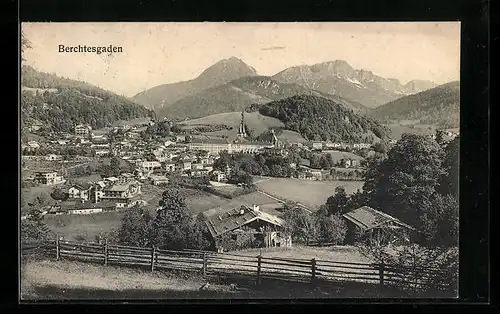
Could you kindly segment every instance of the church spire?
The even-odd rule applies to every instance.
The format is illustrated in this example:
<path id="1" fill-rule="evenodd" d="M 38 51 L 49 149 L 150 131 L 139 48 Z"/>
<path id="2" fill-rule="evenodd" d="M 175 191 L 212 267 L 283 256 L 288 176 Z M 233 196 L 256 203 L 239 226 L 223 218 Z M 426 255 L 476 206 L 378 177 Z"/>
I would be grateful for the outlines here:
<path id="1" fill-rule="evenodd" d="M 238 133 L 238 136 L 243 138 L 247 137 L 246 130 L 245 131 L 244 115 L 244 111 L 242 111 L 241 116 L 241 120 Z"/>

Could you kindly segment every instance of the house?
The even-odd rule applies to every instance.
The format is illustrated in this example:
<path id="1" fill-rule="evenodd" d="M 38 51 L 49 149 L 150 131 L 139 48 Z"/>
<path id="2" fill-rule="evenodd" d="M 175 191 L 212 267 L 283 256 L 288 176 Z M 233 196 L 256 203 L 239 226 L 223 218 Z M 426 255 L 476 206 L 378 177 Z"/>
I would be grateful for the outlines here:
<path id="1" fill-rule="evenodd" d="M 109 186 L 106 186 L 103 190 L 103 195 L 100 199 L 103 201 L 114 202 L 118 208 L 128 207 L 131 206 L 133 197 L 141 193 L 141 185 L 137 182 L 131 182 L 124 184 L 120 184 L 116 183 Z"/>
<path id="2" fill-rule="evenodd" d="M 359 241 L 364 242 L 368 242 L 382 244 L 404 244 L 409 242 L 412 234 L 415 230 L 414 228 L 400 221 L 396 218 L 367 206 L 364 206 L 346 213 L 342 217 L 346 220 L 348 227 L 346 241 L 351 244 Z"/>
<path id="3" fill-rule="evenodd" d="M 218 170 L 215 170 L 211 172 L 210 176 L 211 180 L 219 182 L 223 182 L 227 181 L 227 178 L 226 173 Z"/>
<path id="4" fill-rule="evenodd" d="M 354 143 L 353 146 L 354 149 L 367 149 L 371 147 L 372 145 L 368 143 Z"/>
<path id="5" fill-rule="evenodd" d="M 108 178 L 104 178 L 104 181 L 112 184 L 117 183 L 119 180 L 119 178 L 115 177 L 106 177 Z"/>
<path id="6" fill-rule="evenodd" d="M 89 134 L 92 130 L 92 128 L 88 125 L 82 124 L 78 124 L 80 125 L 76 125 L 74 129 L 74 132 L 76 136 L 88 136 Z"/>
<path id="7" fill-rule="evenodd" d="M 91 195 L 92 185 L 87 183 L 77 183 L 79 184 L 74 184 L 68 191 L 69 198 L 77 199 L 81 199 L 86 201 L 90 199 Z"/>
<path id="8" fill-rule="evenodd" d="M 110 151 L 109 149 L 98 149 L 96 150 L 95 151 L 95 156 L 98 157 L 104 157 L 109 156 L 111 152 Z"/>
<path id="9" fill-rule="evenodd" d="M 60 155 L 50 154 L 45 157 L 45 160 L 50 161 L 59 161 L 63 160 L 63 156 Z"/>
<path id="10" fill-rule="evenodd" d="M 66 181 L 63 176 L 58 175 L 58 173 L 54 171 L 40 171 L 35 173 L 34 181 L 45 185 L 52 185 L 61 184 L 65 182 L 67 182 Z"/>
<path id="11" fill-rule="evenodd" d="M 92 202 L 96 203 L 100 202 L 102 198 L 104 195 L 104 189 L 105 189 L 107 185 L 106 182 L 102 181 L 97 181 L 93 186 L 93 187 L 91 191 L 90 198 Z"/>
<path id="12" fill-rule="evenodd" d="M 209 216 L 205 216 L 205 222 L 212 238 L 214 245 L 218 251 L 236 250 L 241 248 L 256 247 L 291 247 L 291 237 L 283 233 L 283 220 L 273 215 L 261 211 L 258 205 L 249 206 L 243 205 L 222 213 L 216 213 Z"/>
<path id="13" fill-rule="evenodd" d="M 39 122 L 35 122 L 33 123 L 29 126 L 29 130 L 32 132 L 35 132 L 40 130 L 43 126 L 43 124 Z"/>
<path id="14" fill-rule="evenodd" d="M 152 184 L 156 186 L 163 184 L 167 184 L 169 181 L 168 177 L 156 175 L 151 175 L 149 178 Z"/>
<path id="15" fill-rule="evenodd" d="M 153 171 L 161 168 L 161 163 L 157 161 L 144 161 L 139 164 L 139 165 L 143 170 L 148 171 Z"/>
<path id="16" fill-rule="evenodd" d="M 192 166 L 192 163 L 189 161 L 185 161 L 180 164 L 181 165 L 181 169 L 184 170 L 191 170 Z"/>
<path id="17" fill-rule="evenodd" d="M 175 141 L 178 142 L 185 142 L 186 140 L 186 135 L 176 135 L 175 137 Z"/>
<path id="18" fill-rule="evenodd" d="M 116 204 L 108 202 L 94 203 L 87 201 L 79 200 L 81 201 L 67 201 L 58 206 L 54 207 L 52 210 L 56 212 L 61 212 L 74 215 L 85 215 L 106 212 L 112 211 L 116 210 Z"/>
<path id="19" fill-rule="evenodd" d="M 322 150 L 323 148 L 323 143 L 321 142 L 313 142 L 311 143 L 312 149 L 317 150 Z"/>
<path id="20" fill-rule="evenodd" d="M 175 163 L 165 163 L 165 170 L 168 172 L 174 172 L 176 168 L 176 167 Z"/>
<path id="21" fill-rule="evenodd" d="M 122 184 L 128 183 L 129 182 L 133 182 L 135 179 L 135 175 L 131 173 L 123 173 L 119 175 L 117 183 Z"/>
<path id="22" fill-rule="evenodd" d="M 192 163 L 191 165 L 191 169 L 195 170 L 199 170 L 204 168 L 204 165 L 200 163 Z"/>

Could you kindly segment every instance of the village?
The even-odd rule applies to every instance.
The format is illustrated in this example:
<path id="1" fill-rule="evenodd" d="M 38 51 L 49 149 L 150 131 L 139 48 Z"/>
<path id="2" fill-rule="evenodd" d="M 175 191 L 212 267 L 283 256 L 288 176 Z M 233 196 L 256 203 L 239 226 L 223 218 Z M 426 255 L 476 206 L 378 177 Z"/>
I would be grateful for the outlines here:
<path id="1" fill-rule="evenodd" d="M 268 141 L 249 141 L 245 129 L 244 113 L 243 112 L 235 141 L 172 133 L 166 137 L 155 136 L 151 137 L 144 136 L 155 123 L 154 119 L 138 125 L 123 125 L 109 129 L 106 133 L 93 131 L 89 125 L 75 125 L 73 134 L 47 134 L 43 141 L 30 141 L 22 147 L 23 181 L 34 187 L 41 186 L 48 188 L 51 193 L 51 200 L 46 201 L 40 209 L 42 215 L 93 215 L 97 221 L 100 213 L 115 212 L 145 208 L 154 211 L 160 208 L 158 204 L 162 191 L 174 177 L 192 185 L 202 183 L 203 188 L 216 194 L 225 196 L 224 191 L 237 191 L 238 195 L 252 193 L 253 180 L 240 182 L 231 180 L 233 170 L 228 164 L 215 170 L 214 165 L 223 154 L 255 154 L 264 151 L 284 158 L 293 151 L 326 154 L 333 152 L 341 154 L 337 161 L 323 169 L 311 166 L 311 160 L 299 157 L 295 163 L 291 158 L 286 167 L 294 171 L 288 177 L 295 180 L 314 181 L 331 180 L 333 173 L 348 173 L 341 178 L 347 181 L 362 181 L 364 158 L 354 153 L 364 151 L 364 156 L 375 153 L 371 144 L 361 143 L 341 143 L 321 142 L 293 143 L 280 141 L 272 129 Z M 261 211 L 258 205 L 247 202 L 230 209 L 208 208 L 204 213 L 208 229 L 215 242 L 229 232 L 234 243 L 243 243 L 248 235 L 258 236 L 261 240 L 257 246 L 291 246 L 291 236 L 281 237 L 280 230 L 284 223 L 277 210 Z M 403 226 L 409 230 L 413 229 L 395 218 L 365 206 L 343 216 L 355 228 L 371 233 L 381 231 L 380 226 Z M 104 174 L 98 175 L 88 164 L 101 163 L 106 159 L 111 161 Z M 259 191 L 277 201 L 278 207 L 290 200 L 266 191 Z M 35 135 L 41 126 L 31 125 L 30 129 Z M 156 197 L 150 197 L 144 191 L 156 190 Z M 36 169 L 39 164 L 45 164 L 46 169 Z M 238 249 L 238 245 L 228 244 L 233 250 Z M 122 171 L 122 164 L 126 164 L 127 171 Z M 63 156 L 55 152 L 69 152 Z M 170 121 L 158 121 L 170 125 Z M 456 134 L 445 134 L 452 138 Z M 218 246 L 218 250 L 224 250 L 223 246 Z M 21 219 L 29 217 L 25 213 Z M 305 211 L 311 211 L 304 205 Z"/>

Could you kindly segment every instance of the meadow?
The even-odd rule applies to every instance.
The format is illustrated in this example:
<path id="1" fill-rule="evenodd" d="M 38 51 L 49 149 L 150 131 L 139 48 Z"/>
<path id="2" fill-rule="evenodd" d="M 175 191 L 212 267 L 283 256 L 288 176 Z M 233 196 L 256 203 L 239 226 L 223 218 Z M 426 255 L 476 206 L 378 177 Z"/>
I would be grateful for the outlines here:
<path id="1" fill-rule="evenodd" d="M 355 193 L 358 189 L 362 191 L 363 181 L 310 181 L 287 178 L 269 178 L 267 179 L 259 180 L 256 184 L 258 188 L 264 192 L 282 199 L 301 203 L 302 204 L 313 209 L 317 209 L 321 205 L 325 203 L 328 197 L 332 196 L 336 187 L 343 186 L 348 194 Z"/>

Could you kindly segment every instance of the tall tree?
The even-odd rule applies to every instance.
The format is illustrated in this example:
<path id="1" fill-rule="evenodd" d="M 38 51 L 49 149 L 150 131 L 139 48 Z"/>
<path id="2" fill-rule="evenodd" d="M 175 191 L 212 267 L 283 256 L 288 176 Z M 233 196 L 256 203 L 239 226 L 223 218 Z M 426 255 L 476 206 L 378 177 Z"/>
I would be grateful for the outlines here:
<path id="1" fill-rule="evenodd" d="M 326 206 L 327 210 L 330 215 L 333 214 L 338 214 L 336 213 L 342 214 L 346 212 L 349 200 L 344 187 L 340 186 L 335 188 L 335 192 L 333 196 L 331 196 L 327 199 Z"/>
<path id="2" fill-rule="evenodd" d="M 31 43 L 25 35 L 23 31 L 21 31 L 21 60 L 25 62 L 24 53 L 27 49 L 31 49 L 32 48 Z"/>
<path id="3" fill-rule="evenodd" d="M 441 192 L 444 194 L 452 194 L 458 201 L 459 189 L 459 149 L 460 139 L 458 136 L 448 143 L 445 148 L 445 156 L 443 164 L 446 173 L 442 176 L 440 184 L 441 186 Z"/>
<path id="4" fill-rule="evenodd" d="M 409 134 L 404 134 L 401 138 L 388 153 L 387 159 L 380 161 L 372 162 L 373 169 L 368 169 L 365 175 L 366 182 L 363 188 L 370 197 L 372 205 L 411 224 L 418 228 L 420 224 L 419 218 L 421 214 L 421 209 L 431 202 L 431 197 L 435 192 L 440 179 L 444 172 L 442 165 L 443 152 L 441 148 L 435 141 L 424 136 Z"/>

